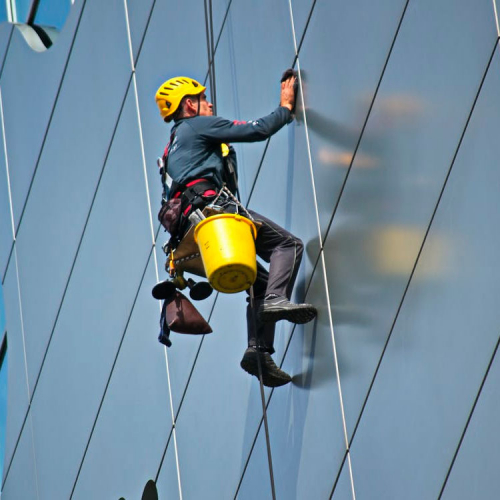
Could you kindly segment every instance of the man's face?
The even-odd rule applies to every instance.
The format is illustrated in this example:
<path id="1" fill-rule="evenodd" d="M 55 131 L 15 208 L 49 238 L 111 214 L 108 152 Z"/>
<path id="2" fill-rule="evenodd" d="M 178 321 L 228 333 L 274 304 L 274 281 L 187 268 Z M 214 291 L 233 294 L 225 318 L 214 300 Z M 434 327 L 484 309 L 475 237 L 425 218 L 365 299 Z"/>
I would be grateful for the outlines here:
<path id="1" fill-rule="evenodd" d="M 202 116 L 212 116 L 213 114 L 213 105 L 208 101 L 205 93 L 200 94 L 200 102 L 199 115 Z"/>

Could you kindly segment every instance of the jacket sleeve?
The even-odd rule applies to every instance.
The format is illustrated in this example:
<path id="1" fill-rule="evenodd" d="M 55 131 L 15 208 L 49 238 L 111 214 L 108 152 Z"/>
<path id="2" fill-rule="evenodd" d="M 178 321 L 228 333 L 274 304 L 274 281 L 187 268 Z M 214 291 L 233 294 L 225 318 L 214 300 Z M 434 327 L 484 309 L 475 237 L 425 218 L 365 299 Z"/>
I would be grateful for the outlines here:
<path id="1" fill-rule="evenodd" d="M 251 142 L 262 141 L 268 138 L 274 134 L 290 121 L 291 114 L 287 107 L 279 107 L 269 115 L 254 121 L 244 122 L 235 122 L 219 117 L 199 117 L 206 119 L 194 121 L 188 120 L 195 131 L 206 140 L 212 142 Z"/>

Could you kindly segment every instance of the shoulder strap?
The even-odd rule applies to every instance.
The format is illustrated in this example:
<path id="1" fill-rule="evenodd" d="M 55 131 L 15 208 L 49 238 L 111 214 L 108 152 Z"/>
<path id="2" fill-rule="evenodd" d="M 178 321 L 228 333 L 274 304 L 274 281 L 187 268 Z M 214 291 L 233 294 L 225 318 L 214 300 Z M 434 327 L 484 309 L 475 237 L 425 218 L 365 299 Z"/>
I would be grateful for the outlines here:
<path id="1" fill-rule="evenodd" d="M 162 157 L 158 158 L 158 162 L 159 172 L 161 176 L 161 180 L 163 188 L 162 199 L 162 203 L 166 202 L 168 198 L 168 194 L 169 190 L 167 183 L 168 165 L 168 158 L 171 146 L 175 139 L 176 125 L 172 129 L 169 141 L 165 149 Z"/>

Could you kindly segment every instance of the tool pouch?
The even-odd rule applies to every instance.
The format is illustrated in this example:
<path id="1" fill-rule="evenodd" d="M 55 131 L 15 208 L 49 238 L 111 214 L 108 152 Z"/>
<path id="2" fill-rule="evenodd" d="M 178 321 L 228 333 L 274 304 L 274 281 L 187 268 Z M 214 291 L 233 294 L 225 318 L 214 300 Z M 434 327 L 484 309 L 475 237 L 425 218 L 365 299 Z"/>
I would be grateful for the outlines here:
<path id="1" fill-rule="evenodd" d="M 212 333 L 212 329 L 192 303 L 181 292 L 177 291 L 172 298 L 164 302 L 162 313 L 162 317 L 169 330 L 179 333 L 192 334 L 203 334 Z"/>
<path id="2" fill-rule="evenodd" d="M 162 204 L 162 206 L 158 214 L 158 218 L 165 230 L 169 232 L 172 236 L 176 236 L 178 231 L 181 218 L 182 204 L 181 200 L 178 198 L 174 198 Z"/>

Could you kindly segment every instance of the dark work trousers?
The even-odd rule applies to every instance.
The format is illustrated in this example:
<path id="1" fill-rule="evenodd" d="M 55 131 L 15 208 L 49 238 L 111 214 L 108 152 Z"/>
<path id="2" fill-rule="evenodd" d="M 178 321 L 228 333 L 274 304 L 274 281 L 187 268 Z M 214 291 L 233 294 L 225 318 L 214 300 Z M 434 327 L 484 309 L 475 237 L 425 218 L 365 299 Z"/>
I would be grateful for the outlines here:
<path id="1" fill-rule="evenodd" d="M 256 347 L 271 354 L 275 352 L 274 347 L 275 323 L 261 323 L 257 317 L 257 312 L 265 296 L 269 294 L 275 294 L 290 299 L 301 261 L 303 252 L 303 245 L 302 241 L 269 219 L 251 210 L 248 210 L 254 220 L 262 224 L 258 231 L 256 241 L 256 252 L 259 257 L 269 264 L 269 272 L 257 261 L 257 277 L 253 286 L 254 292 L 254 306 L 252 309 L 249 296 L 248 298 L 247 315 L 248 346 Z M 226 205 L 222 203 L 223 211 L 234 214 L 237 206 L 230 202 Z M 206 200 L 206 204 L 212 201 L 213 197 Z M 186 218 L 186 228 L 190 226 Z"/>
<path id="2" fill-rule="evenodd" d="M 265 296 L 269 294 L 275 294 L 290 299 L 301 261 L 303 252 L 303 245 L 302 241 L 272 221 L 252 210 L 248 210 L 256 222 L 262 223 L 255 242 L 257 255 L 269 264 L 269 272 L 261 264 L 257 262 L 257 277 L 253 286 L 254 290 L 254 308 L 251 307 L 250 298 L 247 299 L 249 303 L 247 309 L 248 346 L 256 347 L 271 354 L 275 352 L 274 347 L 275 323 L 260 323 L 257 317 L 257 312 Z"/>

